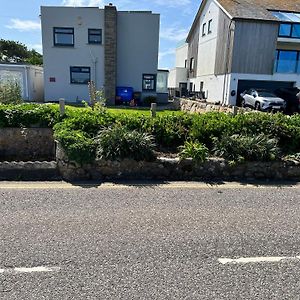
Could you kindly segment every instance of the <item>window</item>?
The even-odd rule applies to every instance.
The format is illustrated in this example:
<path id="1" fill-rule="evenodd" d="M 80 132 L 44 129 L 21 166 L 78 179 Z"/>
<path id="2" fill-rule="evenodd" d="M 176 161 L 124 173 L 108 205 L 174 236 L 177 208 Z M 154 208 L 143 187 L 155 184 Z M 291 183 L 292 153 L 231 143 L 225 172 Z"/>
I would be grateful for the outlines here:
<path id="1" fill-rule="evenodd" d="M 213 19 L 209 20 L 208 25 L 208 34 L 212 33 L 212 20 Z"/>
<path id="2" fill-rule="evenodd" d="M 72 84 L 88 84 L 90 81 L 90 67 L 70 67 L 71 81 Z"/>
<path id="3" fill-rule="evenodd" d="M 202 80 L 200 83 L 200 92 L 203 92 L 204 87 L 204 83 Z"/>
<path id="4" fill-rule="evenodd" d="M 190 61 L 190 71 L 193 71 L 194 69 L 194 58 L 191 58 Z"/>
<path id="5" fill-rule="evenodd" d="M 185 61 L 185 68 L 187 68 L 187 63 L 188 65 L 187 60 L 187 58 Z"/>
<path id="6" fill-rule="evenodd" d="M 88 43 L 91 44 L 102 44 L 102 30 L 100 29 L 88 29 Z"/>
<path id="7" fill-rule="evenodd" d="M 276 55 L 275 72 L 282 73 L 295 73 L 300 70 L 299 69 L 299 54 L 300 52 L 294 51 L 281 50 L 277 50 Z"/>
<path id="8" fill-rule="evenodd" d="M 56 27 L 53 29 L 54 39 L 54 46 L 74 46 L 74 28 L 60 28 Z"/>
<path id="9" fill-rule="evenodd" d="M 280 23 L 279 33 L 279 37 L 297 38 L 299 38 L 300 40 L 300 24 L 292 24 L 282 23 L 281 25 Z"/>
<path id="10" fill-rule="evenodd" d="M 295 38 L 299 38 L 300 40 L 300 24 L 294 24 L 292 28 L 292 37 Z"/>
<path id="11" fill-rule="evenodd" d="M 204 23 L 202 27 L 202 36 L 205 36 L 206 34 L 206 23 Z"/>
<path id="12" fill-rule="evenodd" d="M 143 86 L 142 86 L 144 91 L 155 91 L 156 89 L 156 75 L 152 74 L 143 74 Z"/>

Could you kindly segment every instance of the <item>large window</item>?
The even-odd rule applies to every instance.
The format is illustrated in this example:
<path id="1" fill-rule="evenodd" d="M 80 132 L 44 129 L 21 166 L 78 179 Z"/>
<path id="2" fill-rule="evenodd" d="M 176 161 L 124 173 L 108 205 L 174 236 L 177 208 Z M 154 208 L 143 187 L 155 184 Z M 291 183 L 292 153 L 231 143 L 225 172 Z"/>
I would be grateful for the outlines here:
<path id="1" fill-rule="evenodd" d="M 70 80 L 72 84 L 88 84 L 90 81 L 90 67 L 70 67 L 70 72 L 71 80 Z"/>
<path id="2" fill-rule="evenodd" d="M 102 30 L 100 29 L 88 29 L 88 43 L 91 44 L 102 44 Z"/>
<path id="3" fill-rule="evenodd" d="M 156 75 L 152 74 L 143 74 L 143 90 L 146 91 L 155 91 L 156 89 Z"/>
<path id="4" fill-rule="evenodd" d="M 54 45 L 57 46 L 74 46 L 74 28 L 70 28 L 54 27 L 53 31 L 54 39 Z"/>
<path id="5" fill-rule="evenodd" d="M 276 53 L 275 72 L 280 73 L 295 73 L 300 71 L 299 64 L 299 60 L 300 52 L 296 51 L 278 50 L 277 49 Z"/>
<path id="6" fill-rule="evenodd" d="M 299 38 L 300 40 L 300 24 L 296 24 L 282 23 L 281 25 L 280 23 L 279 36 L 280 37 L 297 38 Z"/>

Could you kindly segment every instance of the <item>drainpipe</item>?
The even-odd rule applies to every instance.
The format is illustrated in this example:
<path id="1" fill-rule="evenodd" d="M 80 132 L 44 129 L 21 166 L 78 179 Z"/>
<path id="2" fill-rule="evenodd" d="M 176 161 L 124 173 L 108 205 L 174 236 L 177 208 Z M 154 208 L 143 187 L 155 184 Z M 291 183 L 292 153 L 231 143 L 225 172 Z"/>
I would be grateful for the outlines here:
<path id="1" fill-rule="evenodd" d="M 26 97 L 29 102 L 29 90 L 28 81 L 29 83 L 28 78 L 28 66 L 22 66 L 24 67 L 25 75 L 25 81 Z"/>
<path id="2" fill-rule="evenodd" d="M 235 30 L 231 28 L 231 27 L 234 21 L 232 20 L 231 20 L 229 25 L 228 28 L 227 46 L 226 60 L 225 69 L 224 79 L 223 86 L 223 96 L 222 103 L 220 104 L 224 105 L 225 104 L 228 93 L 228 88 L 226 87 L 227 83 L 227 77 L 229 70 L 228 71 L 229 65 L 229 54 L 231 43 L 231 32 Z"/>
<path id="3" fill-rule="evenodd" d="M 97 89 L 97 64 L 98 60 L 97 59 L 93 54 L 91 50 L 92 49 L 89 49 L 90 51 L 91 58 L 94 65 L 94 81 L 96 89 Z"/>

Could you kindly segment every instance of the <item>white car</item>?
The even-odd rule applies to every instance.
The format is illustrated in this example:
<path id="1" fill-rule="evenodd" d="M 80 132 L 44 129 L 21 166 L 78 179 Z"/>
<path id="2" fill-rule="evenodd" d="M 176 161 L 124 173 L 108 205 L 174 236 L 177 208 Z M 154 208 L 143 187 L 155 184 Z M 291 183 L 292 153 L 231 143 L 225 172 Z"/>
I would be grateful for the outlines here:
<path id="1" fill-rule="evenodd" d="M 242 100 L 242 106 L 244 107 L 249 106 L 256 109 L 256 110 L 265 111 L 284 111 L 286 106 L 286 104 L 285 100 L 281 99 L 271 92 L 267 90 L 259 89 L 251 89 L 246 91 L 241 94 Z"/>

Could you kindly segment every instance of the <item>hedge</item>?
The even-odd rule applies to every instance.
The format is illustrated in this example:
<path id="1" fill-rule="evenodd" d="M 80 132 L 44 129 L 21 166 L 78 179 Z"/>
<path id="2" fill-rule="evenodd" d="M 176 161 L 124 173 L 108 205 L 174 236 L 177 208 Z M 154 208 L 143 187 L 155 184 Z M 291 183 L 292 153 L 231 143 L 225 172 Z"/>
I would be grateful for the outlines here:
<path id="1" fill-rule="evenodd" d="M 252 113 L 235 115 L 222 113 L 192 114 L 173 112 L 162 114 L 153 119 L 149 116 L 137 114 L 116 114 L 103 109 L 94 111 L 90 108 L 82 108 L 66 107 L 66 116 L 60 117 L 58 105 L 50 104 L 23 104 L 21 105 L 0 105 L 0 127 L 27 127 L 36 126 L 53 128 L 56 138 L 61 141 L 63 146 L 73 159 L 82 163 L 93 160 L 95 156 L 94 138 L 101 129 L 110 127 L 115 124 L 119 124 L 129 129 L 153 135 L 157 146 L 160 150 L 177 151 L 179 146 L 184 145 L 185 141 L 197 142 L 205 145 L 208 149 L 212 150 L 215 138 L 220 139 L 224 136 L 241 135 L 255 136 L 261 133 L 277 139 L 282 154 L 300 153 L 300 115 L 288 116 L 282 114 Z"/>

